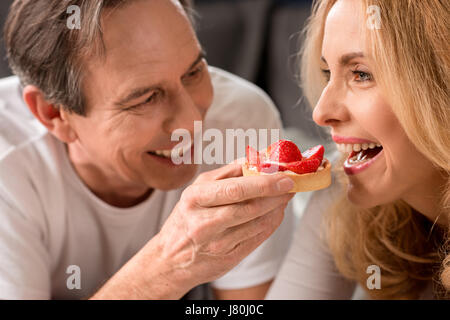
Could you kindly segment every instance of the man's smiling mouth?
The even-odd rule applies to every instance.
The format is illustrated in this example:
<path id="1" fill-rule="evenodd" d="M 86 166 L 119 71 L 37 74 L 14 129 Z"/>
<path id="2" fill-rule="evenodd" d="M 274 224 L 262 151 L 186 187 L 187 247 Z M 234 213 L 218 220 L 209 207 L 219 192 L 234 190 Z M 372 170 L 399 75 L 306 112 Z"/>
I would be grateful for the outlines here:
<path id="1" fill-rule="evenodd" d="M 170 149 L 166 149 L 150 151 L 146 152 L 150 155 L 162 160 L 171 160 L 175 158 L 181 158 L 188 153 L 192 154 L 194 147 L 193 145 L 189 145 L 191 146 L 187 146 Z"/>
<path id="2" fill-rule="evenodd" d="M 152 155 L 164 158 L 169 159 L 172 157 L 172 153 L 175 155 L 179 155 L 177 156 L 182 157 L 183 153 L 183 148 L 178 148 L 180 149 L 165 150 L 161 150 L 149 151 L 148 153 Z"/>

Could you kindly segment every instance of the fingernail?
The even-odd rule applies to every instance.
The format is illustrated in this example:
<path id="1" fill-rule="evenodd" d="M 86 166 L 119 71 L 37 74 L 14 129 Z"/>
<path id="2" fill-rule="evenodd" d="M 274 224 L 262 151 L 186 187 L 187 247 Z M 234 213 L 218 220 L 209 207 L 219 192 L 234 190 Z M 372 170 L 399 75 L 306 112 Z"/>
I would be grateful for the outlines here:
<path id="1" fill-rule="evenodd" d="M 278 181 L 277 186 L 279 191 L 282 192 L 286 192 L 291 190 L 294 186 L 294 182 L 292 179 L 288 178 L 283 178 L 282 180 Z"/>

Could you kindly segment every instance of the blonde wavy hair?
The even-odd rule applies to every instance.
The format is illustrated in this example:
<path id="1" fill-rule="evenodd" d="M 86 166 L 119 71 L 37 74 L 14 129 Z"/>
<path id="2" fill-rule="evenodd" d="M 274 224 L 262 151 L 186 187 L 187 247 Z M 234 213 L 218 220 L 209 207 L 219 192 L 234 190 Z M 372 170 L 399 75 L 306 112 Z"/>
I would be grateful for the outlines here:
<path id="1" fill-rule="evenodd" d="M 450 105 L 449 97 L 450 55 L 449 39 L 450 1 L 394 0 L 360 0 L 364 14 L 371 5 L 377 5 L 381 14 L 381 29 L 367 29 L 366 36 L 367 48 L 375 61 L 374 77 L 412 143 L 446 176 L 448 183 L 436 192 L 442 192 L 441 215 L 445 215 L 450 222 Z M 432 280 L 435 298 L 450 298 L 450 251 L 448 227 L 435 225 L 402 201 L 363 210 L 351 204 L 344 194 L 335 204 L 326 220 L 326 236 L 338 270 L 346 277 L 359 283 L 366 289 L 367 267 L 374 264 L 381 268 L 381 290 L 366 290 L 372 299 L 417 299 Z M 320 69 L 320 60 L 325 21 L 329 11 L 337 0 L 320 0 L 314 2 L 313 11 L 305 30 L 306 36 L 301 56 L 302 70 L 301 77 L 303 90 L 311 106 L 315 106 L 326 83 Z M 347 182 L 341 168 L 336 174 L 345 187 Z"/>

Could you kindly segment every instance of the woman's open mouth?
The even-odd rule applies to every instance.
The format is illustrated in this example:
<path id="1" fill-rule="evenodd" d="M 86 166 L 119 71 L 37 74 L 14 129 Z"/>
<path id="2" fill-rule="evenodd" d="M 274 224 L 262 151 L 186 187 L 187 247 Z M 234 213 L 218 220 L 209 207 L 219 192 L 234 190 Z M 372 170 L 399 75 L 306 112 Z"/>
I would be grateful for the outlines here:
<path id="1" fill-rule="evenodd" d="M 347 175 L 354 175 L 363 171 L 370 167 L 379 157 L 382 154 L 383 148 L 381 144 L 373 143 L 365 143 L 361 144 L 338 144 L 338 149 L 342 152 L 349 152 L 349 155 L 347 159 L 344 164 L 344 170 Z"/>

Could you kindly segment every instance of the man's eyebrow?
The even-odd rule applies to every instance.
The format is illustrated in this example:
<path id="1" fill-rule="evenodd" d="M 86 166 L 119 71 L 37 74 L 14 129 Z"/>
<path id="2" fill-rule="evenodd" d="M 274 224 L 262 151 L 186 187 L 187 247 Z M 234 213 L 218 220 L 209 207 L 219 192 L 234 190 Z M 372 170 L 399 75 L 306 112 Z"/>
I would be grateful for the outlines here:
<path id="1" fill-rule="evenodd" d="M 114 103 L 117 106 L 123 106 L 127 104 L 129 102 L 141 97 L 158 88 L 161 85 L 153 85 L 155 86 L 147 87 L 143 87 L 134 89 L 122 99 Z M 204 50 L 201 50 L 194 62 L 191 64 L 186 73 L 188 72 L 197 65 L 200 61 L 206 57 L 206 54 Z"/>
<path id="2" fill-rule="evenodd" d="M 364 57 L 364 56 L 363 52 L 350 52 L 352 53 L 348 53 L 341 56 L 339 60 L 340 65 L 346 66 L 351 60 L 355 58 Z M 324 56 L 321 56 L 321 60 L 326 63 L 327 63 L 326 58 L 325 60 Z"/>

